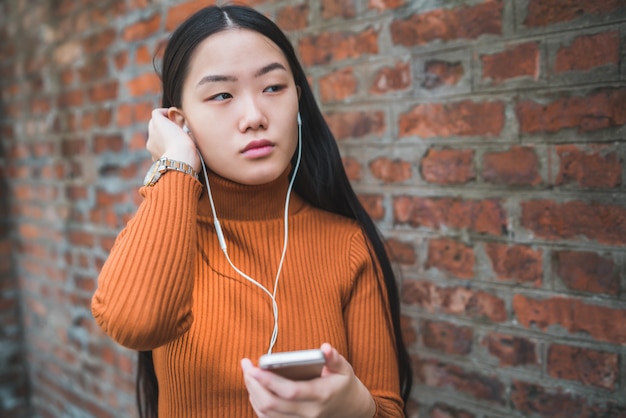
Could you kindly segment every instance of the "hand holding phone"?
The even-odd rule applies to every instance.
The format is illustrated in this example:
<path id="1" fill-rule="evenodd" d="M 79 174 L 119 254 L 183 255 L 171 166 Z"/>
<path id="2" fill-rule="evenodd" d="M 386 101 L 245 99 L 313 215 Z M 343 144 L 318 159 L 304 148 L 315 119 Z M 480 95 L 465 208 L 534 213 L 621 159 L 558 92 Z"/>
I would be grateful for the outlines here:
<path id="1" fill-rule="evenodd" d="M 303 350 L 262 355 L 259 360 L 259 368 L 271 371 L 281 376 L 291 380 L 308 380 L 319 377 L 325 364 L 325 358 L 321 349 L 313 349 L 311 350 Z"/>

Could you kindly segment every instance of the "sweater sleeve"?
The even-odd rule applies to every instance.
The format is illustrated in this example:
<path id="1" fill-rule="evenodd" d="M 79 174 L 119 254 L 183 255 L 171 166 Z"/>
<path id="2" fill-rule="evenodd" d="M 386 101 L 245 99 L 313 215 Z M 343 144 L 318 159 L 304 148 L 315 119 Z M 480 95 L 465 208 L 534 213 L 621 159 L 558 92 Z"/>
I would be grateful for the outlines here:
<path id="1" fill-rule="evenodd" d="M 154 187 L 141 187 L 140 192 L 144 199 L 135 215 L 118 236 L 98 278 L 98 286 L 92 298 L 92 312 L 97 323 L 109 336 L 122 345 L 137 350 L 151 350 L 176 338 L 188 330 L 192 322 L 192 299 L 194 266 L 193 262 L 196 249 L 196 221 L 198 201 L 202 189 L 200 183 L 187 174 L 172 171 L 166 173 Z"/>
<path id="2" fill-rule="evenodd" d="M 377 265 L 373 263 L 363 233 L 353 236 L 350 255 L 354 281 L 350 297 L 344 312 L 344 319 L 346 324 L 349 350 L 349 360 L 357 376 L 369 390 L 376 404 L 376 417 L 403 417 L 403 401 L 400 395 L 400 388 L 395 341 L 384 280 L 381 273 L 376 271 Z"/>

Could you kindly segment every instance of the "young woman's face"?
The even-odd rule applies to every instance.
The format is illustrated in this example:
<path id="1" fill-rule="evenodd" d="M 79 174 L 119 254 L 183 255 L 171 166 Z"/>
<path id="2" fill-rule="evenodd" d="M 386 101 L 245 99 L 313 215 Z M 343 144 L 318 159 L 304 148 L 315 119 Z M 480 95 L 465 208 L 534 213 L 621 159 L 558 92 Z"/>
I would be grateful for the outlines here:
<path id="1" fill-rule="evenodd" d="M 287 60 L 277 45 L 259 33 L 244 29 L 229 29 L 210 36 L 199 44 L 192 57 L 182 93 L 182 115 L 209 168 L 221 176 L 242 184 L 255 185 L 267 183 L 276 179 L 287 167 L 297 147 L 297 134 L 298 91 Z"/>

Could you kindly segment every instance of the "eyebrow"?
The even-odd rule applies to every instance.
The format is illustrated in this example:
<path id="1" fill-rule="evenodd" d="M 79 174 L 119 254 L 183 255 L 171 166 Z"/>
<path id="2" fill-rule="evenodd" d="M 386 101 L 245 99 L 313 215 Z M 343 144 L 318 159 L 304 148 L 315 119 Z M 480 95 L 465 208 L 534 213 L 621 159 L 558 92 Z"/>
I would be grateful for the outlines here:
<path id="1" fill-rule="evenodd" d="M 198 83 L 196 87 L 198 87 L 204 84 L 214 82 L 236 82 L 237 80 L 236 76 L 226 75 L 207 75 L 202 78 Z M 276 70 L 280 70 L 287 71 L 285 67 L 281 63 L 275 62 L 262 67 L 254 73 L 254 77 L 257 78 L 270 72 Z"/>

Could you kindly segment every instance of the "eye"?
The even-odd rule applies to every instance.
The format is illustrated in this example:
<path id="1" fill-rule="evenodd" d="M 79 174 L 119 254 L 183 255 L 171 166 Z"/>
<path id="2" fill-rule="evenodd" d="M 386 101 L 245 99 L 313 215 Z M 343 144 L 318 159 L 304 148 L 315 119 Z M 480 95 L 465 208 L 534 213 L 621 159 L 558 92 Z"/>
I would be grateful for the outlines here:
<path id="1" fill-rule="evenodd" d="M 286 88 L 286 85 L 278 84 L 280 85 L 272 85 L 263 90 L 265 91 L 263 92 L 276 93 Z"/>
<path id="2" fill-rule="evenodd" d="M 225 93 L 220 93 L 212 96 L 207 99 L 209 101 L 215 100 L 216 101 L 221 101 L 226 100 L 232 98 L 232 94 L 228 93 L 223 92 Z"/>

